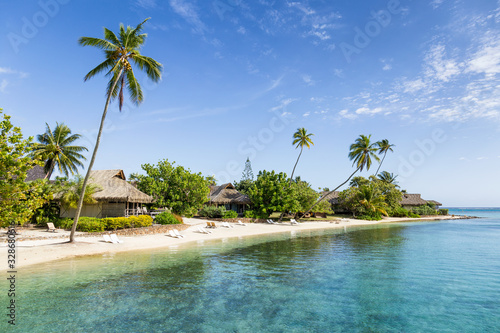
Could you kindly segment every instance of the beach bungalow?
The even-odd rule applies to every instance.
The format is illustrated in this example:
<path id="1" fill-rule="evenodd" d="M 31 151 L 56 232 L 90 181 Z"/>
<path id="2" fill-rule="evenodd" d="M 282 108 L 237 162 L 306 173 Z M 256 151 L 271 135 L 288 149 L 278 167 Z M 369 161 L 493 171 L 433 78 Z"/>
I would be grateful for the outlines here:
<path id="1" fill-rule="evenodd" d="M 93 196 L 96 200 L 98 204 L 85 204 L 82 208 L 81 216 L 96 217 L 100 218 L 107 217 L 120 217 L 144 213 L 143 204 L 150 203 L 154 200 L 152 197 L 142 192 L 127 182 L 123 170 L 116 169 L 114 170 L 93 170 L 90 174 L 90 183 L 98 185 L 102 190 L 96 192 Z M 66 209 L 61 206 L 61 211 L 60 216 L 73 218 L 77 209 Z"/>
<path id="2" fill-rule="evenodd" d="M 439 209 L 439 206 L 442 206 L 442 204 L 434 200 L 425 200 L 421 198 L 421 194 L 415 194 L 403 193 L 402 199 L 400 203 L 403 208 L 407 209 L 411 209 L 416 207 L 423 206 L 430 204 L 432 204 L 434 209 Z"/>
<path id="3" fill-rule="evenodd" d="M 246 206 L 251 204 L 251 200 L 247 195 L 243 194 L 236 190 L 234 186 L 230 183 L 226 183 L 218 186 L 216 185 L 210 186 L 209 200 L 206 205 L 214 206 L 218 207 L 223 206 L 228 210 L 234 210 L 239 214 L 243 214 L 246 208 Z"/>

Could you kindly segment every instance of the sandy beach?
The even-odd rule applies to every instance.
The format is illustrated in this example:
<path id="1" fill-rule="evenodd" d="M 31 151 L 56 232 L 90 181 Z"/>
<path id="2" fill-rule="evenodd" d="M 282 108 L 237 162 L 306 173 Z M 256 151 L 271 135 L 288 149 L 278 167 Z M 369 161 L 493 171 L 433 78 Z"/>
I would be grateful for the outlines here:
<path id="1" fill-rule="evenodd" d="M 16 240 L 16 268 L 20 268 L 66 258 L 81 256 L 160 248 L 183 244 L 196 243 L 201 240 L 213 240 L 227 238 L 251 236 L 266 234 L 305 230 L 340 228 L 347 226 L 355 226 L 394 222 L 422 221 L 463 218 L 459 216 L 436 216 L 438 217 L 416 219 L 406 218 L 385 218 L 380 221 L 365 221 L 353 219 L 343 219 L 336 222 L 303 222 L 298 225 L 292 225 L 288 222 L 279 224 L 247 223 L 244 227 L 231 222 L 232 228 L 223 227 L 221 222 L 215 222 L 218 227 L 212 230 L 212 234 L 203 234 L 198 231 L 198 226 L 206 226 L 206 220 L 185 218 L 181 233 L 185 238 L 173 238 L 164 233 L 157 233 L 140 235 L 118 236 L 123 242 L 118 244 L 106 243 L 101 235 L 90 235 L 86 233 L 77 233 L 75 243 L 67 243 L 69 236 L 69 231 L 59 230 L 55 233 L 48 232 L 43 229 L 23 230 Z M 7 263 L 8 250 L 7 246 L 6 235 L 2 236 L 4 250 L 0 252 L 0 260 L 4 270 L 8 270 Z"/>

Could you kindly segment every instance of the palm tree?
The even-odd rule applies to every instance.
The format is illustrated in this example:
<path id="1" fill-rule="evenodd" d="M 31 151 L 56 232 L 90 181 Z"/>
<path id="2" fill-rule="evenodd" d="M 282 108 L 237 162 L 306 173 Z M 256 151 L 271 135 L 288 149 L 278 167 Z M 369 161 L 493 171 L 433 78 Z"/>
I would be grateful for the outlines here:
<path id="1" fill-rule="evenodd" d="M 367 211 L 373 214 L 380 213 L 389 216 L 385 209 L 387 205 L 385 201 L 385 196 L 379 191 L 370 185 L 364 185 L 359 188 L 359 191 L 357 195 L 357 199 L 359 200 L 360 205 L 364 207 Z"/>
<path id="2" fill-rule="evenodd" d="M 129 93 L 131 101 L 138 106 L 143 100 L 143 95 L 142 90 L 134 74 L 130 61 L 131 61 L 141 70 L 145 71 L 148 78 L 157 83 L 161 78 L 162 65 L 152 58 L 146 57 L 140 54 L 140 48 L 144 44 L 147 34 L 141 33 L 144 23 L 150 18 L 148 18 L 134 28 L 120 24 L 120 28 L 118 36 L 108 29 L 104 27 L 104 39 L 89 37 L 80 37 L 79 44 L 83 46 L 93 46 L 103 50 L 105 54 L 105 60 L 89 72 L 84 79 L 86 81 L 91 78 L 104 71 L 107 71 L 106 76 L 110 76 L 107 89 L 107 97 L 93 153 L 82 187 L 81 193 L 85 193 L 86 188 L 99 145 L 103 127 L 107 112 L 108 107 L 111 100 L 118 97 L 120 112 L 123 104 L 123 90 L 125 86 Z M 74 235 L 85 196 L 81 195 L 78 204 L 70 236 L 70 242 L 74 242 Z"/>
<path id="3" fill-rule="evenodd" d="M 378 179 L 386 183 L 392 184 L 396 186 L 397 187 L 399 187 L 397 182 L 396 179 L 398 176 L 392 173 L 386 172 L 388 171 L 384 171 L 377 175 L 377 177 Z"/>
<path id="4" fill-rule="evenodd" d="M 40 158 L 45 161 L 44 170 L 46 174 L 45 179 L 50 179 L 51 176 L 56 165 L 57 165 L 59 172 L 67 177 L 70 173 L 73 175 L 78 172 L 78 167 L 83 167 L 81 160 L 87 160 L 80 152 L 89 150 L 83 146 L 74 146 L 70 144 L 79 139 L 82 135 L 76 134 L 71 135 L 71 130 L 66 125 L 57 123 L 53 132 L 50 127 L 46 122 L 46 132 L 37 136 L 38 143 L 33 143 L 31 156 L 34 158 Z"/>
<path id="5" fill-rule="evenodd" d="M 298 157 L 291 174 L 290 178 L 289 185 L 291 184 L 296 167 L 303 151 L 304 146 L 305 147 L 310 148 L 310 145 L 314 145 L 311 138 L 311 136 L 315 135 L 311 133 L 307 134 L 307 130 L 304 128 L 299 128 L 298 127 L 297 132 L 295 132 L 293 136 L 294 140 L 293 139 L 292 145 L 296 145 L 295 147 L 296 149 L 300 147 L 300 152 Z"/>
<path id="6" fill-rule="evenodd" d="M 388 151 L 394 152 L 393 151 L 392 147 L 396 146 L 395 145 L 388 143 L 390 142 L 386 139 L 384 139 L 376 143 L 378 147 L 379 151 L 378 150 L 379 155 L 384 154 L 383 158 L 379 165 L 375 174 L 376 176 L 385 158 Z"/>
<path id="7" fill-rule="evenodd" d="M 356 164 L 357 168 L 343 183 L 338 186 L 333 190 L 326 193 L 310 208 L 305 214 L 310 211 L 325 198 L 332 193 L 345 184 L 353 177 L 356 172 L 362 171 L 365 167 L 368 171 L 372 163 L 372 158 L 377 161 L 381 160 L 376 156 L 377 148 L 375 147 L 376 143 L 370 143 L 371 136 L 360 135 L 356 140 L 355 143 L 351 144 L 350 149 L 348 156 L 350 160 L 353 160 L 353 165 Z"/>
<path id="8" fill-rule="evenodd" d="M 64 183 L 64 185 L 60 187 L 59 191 L 60 195 L 60 201 L 62 206 L 67 209 L 72 208 L 77 208 L 78 203 L 81 196 L 84 178 L 79 175 L 74 179 Z M 98 192 L 103 190 L 100 185 L 89 183 L 86 187 L 84 197 L 84 204 L 96 204 L 97 200 L 94 199 L 93 195 Z"/>

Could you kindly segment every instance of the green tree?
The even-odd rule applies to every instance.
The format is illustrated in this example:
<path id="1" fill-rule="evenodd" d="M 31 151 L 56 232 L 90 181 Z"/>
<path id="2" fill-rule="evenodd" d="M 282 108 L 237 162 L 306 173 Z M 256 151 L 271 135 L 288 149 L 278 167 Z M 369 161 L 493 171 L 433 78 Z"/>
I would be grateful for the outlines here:
<path id="1" fill-rule="evenodd" d="M 31 156 L 45 161 L 44 167 L 44 171 L 46 174 L 45 178 L 49 180 L 56 165 L 60 173 L 68 178 L 70 172 L 73 175 L 78 172 L 78 167 L 83 167 L 81 160 L 87 160 L 80 152 L 89 150 L 86 147 L 73 145 L 72 144 L 82 136 L 78 134 L 71 134 L 71 130 L 66 125 L 57 123 L 53 132 L 46 122 L 46 132 L 37 136 L 38 143 L 33 144 Z"/>
<path id="2" fill-rule="evenodd" d="M 384 171 L 379 174 L 377 174 L 377 178 L 382 181 L 390 184 L 394 184 L 396 187 L 400 187 L 397 184 L 399 183 L 396 181 L 397 175 L 390 173 L 386 171 Z"/>
<path id="3" fill-rule="evenodd" d="M 144 164 L 140 165 L 147 175 L 131 174 L 130 180 L 137 180 L 137 188 L 155 198 L 156 204 L 163 207 L 168 207 L 174 212 L 181 215 L 191 216 L 201 209 L 208 199 L 210 181 L 211 177 L 205 177 L 200 173 L 193 173 L 189 170 L 181 166 L 174 166 L 175 162 L 171 163 L 166 160 L 159 160 L 157 165 Z"/>
<path id="4" fill-rule="evenodd" d="M 369 183 L 369 180 L 361 176 L 355 176 L 357 177 L 353 177 L 349 183 L 349 186 L 352 187 L 360 187 L 361 185 L 365 185 Z"/>
<path id="5" fill-rule="evenodd" d="M 161 78 L 162 65 L 155 60 L 151 58 L 141 55 L 140 50 L 146 39 L 147 34 L 142 33 L 143 25 L 149 18 L 133 28 L 128 25 L 126 29 L 121 23 L 118 36 L 107 28 L 104 28 L 104 39 L 91 37 L 80 37 L 79 44 L 83 46 L 92 46 L 104 50 L 105 60 L 89 72 L 84 79 L 86 81 L 91 78 L 104 71 L 107 71 L 106 75 L 111 77 L 108 82 L 107 93 L 107 97 L 94 149 L 86 175 L 83 184 L 83 189 L 82 193 L 85 193 L 85 189 L 89 180 L 90 173 L 94 164 L 109 104 L 112 99 L 118 97 L 119 101 L 119 109 L 121 110 L 123 103 L 124 95 L 123 91 L 125 86 L 129 93 L 131 101 L 138 106 L 143 100 L 143 95 L 141 87 L 134 74 L 130 62 L 133 62 L 140 70 L 145 71 L 147 77 L 157 83 Z M 83 204 L 84 197 L 81 196 L 77 208 L 70 236 L 70 242 L 74 242 L 74 235 Z"/>
<path id="6" fill-rule="evenodd" d="M 296 132 L 295 133 L 294 132 L 292 145 L 296 145 L 295 146 L 296 149 L 300 147 L 300 152 L 297 159 L 292 171 L 289 182 L 289 184 L 291 184 L 295 170 L 300 158 L 303 151 L 303 148 L 306 147 L 310 150 L 310 146 L 315 144 L 311 141 L 311 136 L 315 135 L 311 133 L 308 134 L 306 129 L 304 128 L 298 128 Z"/>
<path id="7" fill-rule="evenodd" d="M 7 228 L 11 223 L 22 225 L 30 220 L 36 209 L 42 206 L 48 200 L 47 193 L 44 189 L 44 180 L 30 181 L 26 182 L 27 172 L 36 165 L 41 165 L 44 163 L 38 159 L 34 159 L 29 156 L 32 143 L 32 136 L 24 140 L 20 127 L 14 127 L 10 121 L 10 116 L 4 114 L 0 126 L 0 225 Z M 2 109 L 0 109 L 0 116 L 2 113 Z"/>
<path id="8" fill-rule="evenodd" d="M 359 191 L 357 195 L 357 199 L 360 205 L 364 210 L 368 216 L 377 217 L 380 213 L 387 216 L 388 214 L 385 209 L 386 209 L 387 205 L 385 201 L 385 197 L 380 190 L 375 187 L 371 185 L 364 185 L 359 188 Z"/>
<path id="9" fill-rule="evenodd" d="M 350 150 L 348 156 L 350 160 L 353 160 L 353 165 L 357 166 L 356 170 L 342 183 L 333 190 L 324 194 L 317 202 L 310 207 L 306 213 L 310 211 L 325 198 L 348 182 L 358 171 L 363 171 L 363 169 L 369 170 L 372 163 L 372 158 L 379 162 L 379 159 L 376 155 L 377 148 L 375 147 L 376 143 L 370 142 L 371 136 L 360 135 L 352 145 L 351 143 Z"/>
<path id="10" fill-rule="evenodd" d="M 395 145 L 388 143 L 390 142 L 386 139 L 384 139 L 376 143 L 378 147 L 378 153 L 383 155 L 382 161 L 380 163 L 375 174 L 376 176 L 382 164 L 385 159 L 387 152 L 389 151 L 393 152 L 392 146 L 393 148 Z"/>
<path id="11" fill-rule="evenodd" d="M 244 171 L 242 173 L 242 177 L 240 181 L 239 182 L 233 181 L 236 190 L 244 194 L 248 195 L 249 191 L 249 188 L 253 185 L 254 181 L 253 179 L 254 177 L 251 165 L 249 158 L 246 159 Z"/>
<path id="12" fill-rule="evenodd" d="M 79 200 L 81 196 L 83 185 L 84 180 L 82 176 L 78 175 L 73 179 L 68 181 L 68 180 L 64 178 L 60 178 L 55 182 L 58 182 L 58 191 L 57 195 L 60 199 L 61 205 L 67 209 L 71 208 L 76 209 L 78 205 Z M 86 204 L 96 204 L 97 202 L 93 196 L 96 192 L 102 191 L 102 187 L 91 182 L 86 185 L 85 192 L 83 202 Z"/>
<path id="13" fill-rule="evenodd" d="M 264 170 L 259 172 L 256 180 L 253 185 L 249 190 L 249 196 L 252 202 L 255 211 L 259 217 L 264 218 L 269 217 L 274 211 L 286 211 L 293 207 L 293 200 L 290 189 L 287 185 L 288 176 L 283 172 L 277 173 L 274 170 L 270 172 Z"/>
<path id="14" fill-rule="evenodd" d="M 242 181 L 247 180 L 253 181 L 254 177 L 251 165 L 251 163 L 248 157 L 245 163 L 244 171 L 242 173 Z"/>

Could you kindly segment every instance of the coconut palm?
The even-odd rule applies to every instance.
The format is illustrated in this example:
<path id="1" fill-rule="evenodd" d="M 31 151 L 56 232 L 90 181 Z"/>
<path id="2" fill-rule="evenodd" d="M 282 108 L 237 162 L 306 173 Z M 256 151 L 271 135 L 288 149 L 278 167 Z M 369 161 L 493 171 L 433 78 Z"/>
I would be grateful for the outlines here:
<path id="1" fill-rule="evenodd" d="M 357 194 L 357 200 L 359 200 L 359 204 L 366 209 L 369 213 L 374 214 L 380 213 L 384 215 L 389 216 L 385 209 L 387 205 L 385 201 L 385 196 L 377 189 L 370 185 L 364 185 L 359 188 L 359 192 Z"/>
<path id="2" fill-rule="evenodd" d="M 372 163 L 372 158 L 377 161 L 381 160 L 376 155 L 377 150 L 376 143 L 371 143 L 371 136 L 360 135 L 352 145 L 351 143 L 350 150 L 348 156 L 350 160 L 353 160 L 353 165 L 356 165 L 356 170 L 341 184 L 335 188 L 335 189 L 324 194 L 306 213 L 310 211 L 325 198 L 332 193 L 345 184 L 353 177 L 355 173 L 364 169 L 369 170 Z"/>
<path id="3" fill-rule="evenodd" d="M 375 174 L 376 176 L 385 158 L 388 151 L 394 152 L 393 151 L 392 147 L 396 146 L 395 145 L 388 143 L 390 142 L 386 139 L 384 139 L 380 141 L 375 144 L 377 145 L 379 150 L 378 151 L 379 155 L 384 154 L 384 155 Z"/>
<path id="4" fill-rule="evenodd" d="M 303 148 L 306 147 L 309 149 L 311 145 L 315 145 L 314 144 L 311 139 L 311 138 L 314 134 L 310 133 L 308 134 L 306 129 L 304 128 L 298 128 L 296 132 L 293 135 L 294 141 L 293 139 L 292 145 L 296 145 L 295 147 L 296 149 L 300 147 L 300 152 L 298 157 L 291 174 L 289 182 L 289 186 L 291 184 L 296 167 L 303 151 Z"/>
<path id="5" fill-rule="evenodd" d="M 162 65 L 155 60 L 151 58 L 141 55 L 140 50 L 148 34 L 142 33 L 143 25 L 150 18 L 148 18 L 134 28 L 120 24 L 120 27 L 118 36 L 107 28 L 104 28 L 104 39 L 89 37 L 80 37 L 79 44 L 83 46 L 92 46 L 104 50 L 105 60 L 89 72 L 84 78 L 85 81 L 106 70 L 106 76 L 110 76 L 107 88 L 107 97 L 93 153 L 82 187 L 82 193 L 84 193 L 100 142 L 101 135 L 109 104 L 112 99 L 118 97 L 119 105 L 121 111 L 125 86 L 130 96 L 130 100 L 138 106 L 143 100 L 143 94 L 139 83 L 135 77 L 131 64 L 132 61 L 139 69 L 145 72 L 148 78 L 157 83 L 161 78 Z M 84 196 L 80 196 L 70 236 L 70 242 L 74 242 L 74 235 L 83 203 Z"/>
<path id="6" fill-rule="evenodd" d="M 46 122 L 46 132 L 37 136 L 38 143 L 33 143 L 31 155 L 34 158 L 40 158 L 45 161 L 44 169 L 45 175 L 46 173 L 45 179 L 50 179 L 54 169 L 57 166 L 60 173 L 67 177 L 70 173 L 73 175 L 78 172 L 78 167 L 83 167 L 81 160 L 87 160 L 80 152 L 89 150 L 86 147 L 73 145 L 72 144 L 82 136 L 78 134 L 71 134 L 71 130 L 63 123 L 57 123 L 53 132 L 50 127 Z"/>
<path id="7" fill-rule="evenodd" d="M 396 187 L 400 187 L 396 184 L 399 183 L 396 181 L 397 175 L 393 174 L 386 171 L 384 171 L 377 175 L 377 177 L 378 179 L 384 182 L 392 184 L 396 186 Z"/>

